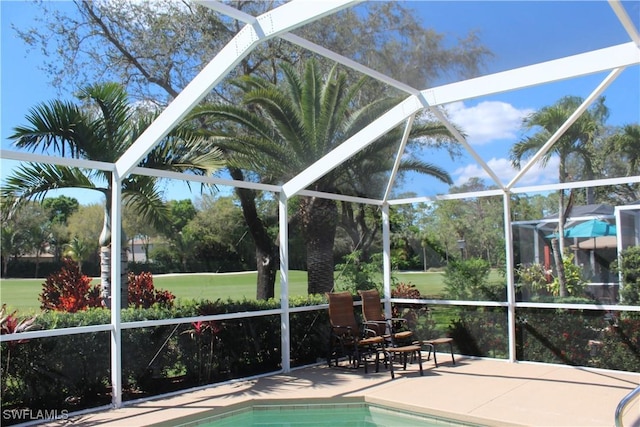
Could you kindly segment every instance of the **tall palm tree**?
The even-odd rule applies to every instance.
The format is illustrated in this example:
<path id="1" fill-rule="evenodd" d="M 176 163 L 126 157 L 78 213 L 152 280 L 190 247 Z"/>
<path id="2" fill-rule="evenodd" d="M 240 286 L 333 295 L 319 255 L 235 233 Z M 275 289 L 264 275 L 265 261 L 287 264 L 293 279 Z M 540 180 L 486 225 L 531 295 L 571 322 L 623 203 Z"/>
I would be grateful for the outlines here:
<path id="1" fill-rule="evenodd" d="M 604 104 L 604 98 L 600 97 L 588 110 L 584 112 L 540 159 L 545 166 L 552 157 L 557 156 L 559 160 L 558 173 L 558 183 L 565 183 L 569 177 L 567 164 L 571 156 L 576 157 L 581 163 L 583 173 L 586 179 L 593 179 L 593 162 L 594 158 L 593 144 L 608 114 L 608 110 Z M 537 129 L 536 133 L 517 142 L 511 149 L 511 158 L 513 166 L 520 169 L 522 160 L 536 154 L 555 132 L 583 102 L 581 98 L 567 95 L 554 104 L 543 108 L 527 117 L 523 121 L 523 128 L 527 130 Z M 559 190 L 557 239 L 552 239 L 552 244 L 560 288 L 560 296 L 567 296 L 567 292 L 562 259 L 562 252 L 564 245 L 564 233 L 566 217 L 571 207 L 571 198 L 567 206 L 564 190 Z M 592 194 L 587 191 L 587 203 L 592 203 Z"/>
<path id="2" fill-rule="evenodd" d="M 17 147 L 61 156 L 113 163 L 122 155 L 150 124 L 157 114 L 135 108 L 129 103 L 126 91 L 119 85 L 112 82 L 87 86 L 77 93 L 79 104 L 58 100 L 41 104 L 33 108 L 27 117 L 28 125 L 16 127 L 10 137 Z M 110 306 L 111 288 L 110 254 L 111 236 L 111 203 L 112 185 L 111 172 L 37 163 L 25 163 L 9 176 L 0 191 L 3 197 L 9 197 L 16 206 L 28 199 L 43 199 L 49 190 L 67 188 L 80 188 L 98 191 L 105 195 L 104 226 L 100 236 L 101 274 L 102 297 L 105 305 Z M 178 126 L 138 164 L 143 167 L 177 171 L 190 171 L 196 174 L 207 175 L 212 173 L 223 165 L 221 153 L 200 136 L 196 136 L 188 126 Z M 157 227 L 162 227 L 167 221 L 167 212 L 157 185 L 158 178 L 138 175 L 130 175 L 122 180 L 122 202 L 132 207 L 141 216 Z M 126 306 L 126 272 L 124 267 L 121 286 L 123 306 Z"/>
<path id="3" fill-rule="evenodd" d="M 289 64 L 281 65 L 283 82 L 279 85 L 258 77 L 246 76 L 235 81 L 243 93 L 242 103 L 238 105 L 217 104 L 200 106 L 193 111 L 193 118 L 210 120 L 218 129 L 209 133 L 217 145 L 228 154 L 230 164 L 256 175 L 261 182 L 284 183 L 370 123 L 381 114 L 397 103 L 398 99 L 384 98 L 358 108 L 359 95 L 366 79 L 350 84 L 346 75 L 334 68 L 324 76 L 319 64 L 311 59 L 299 73 Z M 334 270 L 333 247 L 338 219 L 338 212 L 335 200 L 305 196 L 297 198 L 297 212 L 307 250 L 308 292 L 313 294 L 332 291 Z M 382 137 L 361 153 L 353 157 L 312 184 L 311 189 L 322 192 L 362 195 L 372 185 L 383 181 L 378 178 L 391 170 L 394 149 L 400 140 L 399 130 Z M 431 175 L 447 183 L 451 182 L 449 175 L 442 169 L 414 158 L 403 163 L 402 170 L 412 170 Z M 412 128 L 411 137 L 416 138 L 421 136 L 450 137 L 445 126 L 423 123 Z"/>

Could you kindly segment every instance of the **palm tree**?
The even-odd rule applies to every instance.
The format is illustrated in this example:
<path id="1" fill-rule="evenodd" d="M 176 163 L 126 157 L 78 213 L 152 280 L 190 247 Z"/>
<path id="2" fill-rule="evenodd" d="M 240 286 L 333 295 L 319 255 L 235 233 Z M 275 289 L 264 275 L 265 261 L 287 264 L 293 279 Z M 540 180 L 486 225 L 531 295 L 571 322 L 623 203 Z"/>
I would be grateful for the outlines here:
<path id="1" fill-rule="evenodd" d="M 600 97 L 588 110 L 584 112 L 540 159 L 544 166 L 554 155 L 559 158 L 558 177 L 559 183 L 565 183 L 569 177 L 567 163 L 571 156 L 576 157 L 582 163 L 582 171 L 587 179 L 593 179 L 593 143 L 600 130 L 603 123 L 608 115 L 608 111 L 604 104 L 604 98 Z M 522 124 L 525 130 L 537 129 L 537 132 L 514 144 L 511 150 L 511 158 L 513 166 L 520 169 L 522 160 L 536 154 L 555 132 L 583 102 L 581 98 L 567 95 L 551 106 L 547 106 L 525 118 Z M 554 260 L 560 285 L 560 297 L 567 296 L 567 292 L 562 259 L 562 249 L 564 245 L 564 231 L 566 218 L 571 208 L 571 199 L 566 206 L 564 190 L 559 190 L 557 239 L 552 239 L 552 246 L 554 254 Z M 592 203 L 592 193 L 587 190 L 587 203 Z"/>
<path id="2" fill-rule="evenodd" d="M 129 103 L 126 92 L 120 85 L 113 83 L 89 85 L 77 93 L 80 105 L 58 100 L 41 104 L 32 109 L 27 117 L 28 125 L 16 127 L 10 137 L 17 147 L 61 156 L 113 163 L 123 154 L 155 118 L 157 114 L 135 108 Z M 110 307 L 111 287 L 110 255 L 111 235 L 111 209 L 112 179 L 110 171 L 92 170 L 38 163 L 25 163 L 10 175 L 1 189 L 2 196 L 11 198 L 16 206 L 29 199 L 43 199 L 49 190 L 65 188 L 79 188 L 99 191 L 105 195 L 104 226 L 100 236 L 101 276 L 102 297 L 105 304 Z M 219 151 L 212 148 L 208 141 L 195 135 L 188 126 L 179 126 L 166 137 L 138 165 L 144 167 L 176 171 L 190 171 L 195 174 L 209 175 L 223 165 Z M 122 179 L 122 201 L 155 226 L 161 227 L 166 223 L 167 214 L 162 195 L 157 186 L 157 178 L 139 175 L 132 175 Z M 121 287 L 124 307 L 126 303 L 126 285 Z M 121 280 L 126 284 L 126 272 L 124 268 Z"/>
<path id="3" fill-rule="evenodd" d="M 627 171 L 625 172 L 629 175 L 637 175 L 640 168 L 640 124 L 629 124 L 622 127 L 620 131 L 611 137 L 610 142 L 609 152 L 626 157 Z"/>
<path id="4" fill-rule="evenodd" d="M 209 119 L 221 129 L 209 133 L 217 145 L 228 154 L 230 164 L 256 175 L 261 182 L 282 183 L 287 181 L 360 130 L 396 103 L 398 99 L 384 98 L 357 108 L 360 92 L 367 80 L 362 79 L 350 86 L 346 75 L 338 72 L 336 66 L 324 77 L 318 63 L 312 60 L 308 62 L 299 75 L 291 64 L 282 64 L 283 83 L 279 85 L 258 77 L 246 76 L 235 81 L 244 94 L 241 105 L 207 105 L 196 108 L 191 116 L 200 120 Z M 296 198 L 298 221 L 301 226 L 307 250 L 308 292 L 314 294 L 332 291 L 334 270 L 333 247 L 338 219 L 338 212 L 335 200 L 306 196 Z M 391 170 L 394 148 L 400 139 L 399 130 L 382 137 L 361 153 L 348 160 L 314 183 L 310 189 L 321 192 L 361 195 L 382 180 L 378 178 Z M 443 169 L 415 159 L 403 162 L 402 169 L 429 174 L 449 184 L 451 179 Z M 411 138 L 423 136 L 450 137 L 445 126 L 424 123 L 413 127 Z"/>
<path id="5" fill-rule="evenodd" d="M 77 236 L 73 236 L 75 237 L 65 246 L 66 250 L 64 254 L 65 256 L 69 257 L 78 264 L 78 269 L 81 274 L 82 272 L 82 266 L 83 262 L 87 259 L 90 254 L 91 248 L 89 244 L 82 239 Z"/>

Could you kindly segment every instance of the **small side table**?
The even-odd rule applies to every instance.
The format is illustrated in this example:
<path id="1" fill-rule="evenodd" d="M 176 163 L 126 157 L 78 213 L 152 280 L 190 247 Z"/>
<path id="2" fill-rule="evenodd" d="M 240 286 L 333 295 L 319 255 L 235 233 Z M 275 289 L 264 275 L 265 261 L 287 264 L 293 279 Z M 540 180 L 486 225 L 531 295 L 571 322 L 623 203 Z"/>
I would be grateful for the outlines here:
<path id="1" fill-rule="evenodd" d="M 421 351 L 421 345 L 406 345 L 408 346 L 394 347 L 385 347 L 379 350 L 381 352 L 385 355 L 385 362 L 388 361 L 391 378 L 395 378 L 393 363 L 396 356 L 400 356 L 403 364 L 403 367 L 406 371 L 407 360 L 409 355 L 412 355 L 412 360 L 417 359 L 419 365 L 420 375 L 424 375 L 423 371 Z M 379 372 L 379 359 L 377 356 L 376 361 L 376 372 Z"/>
<path id="2" fill-rule="evenodd" d="M 436 357 L 436 353 L 435 349 L 437 345 L 445 344 L 449 344 L 449 349 L 453 365 L 455 365 L 455 360 L 453 350 L 453 338 L 447 337 L 438 338 L 429 340 L 415 341 L 412 343 L 415 345 L 424 346 L 428 346 L 428 352 L 429 350 L 427 360 L 429 360 L 432 352 L 433 354 L 434 362 L 436 367 L 438 367 L 438 363 Z"/>

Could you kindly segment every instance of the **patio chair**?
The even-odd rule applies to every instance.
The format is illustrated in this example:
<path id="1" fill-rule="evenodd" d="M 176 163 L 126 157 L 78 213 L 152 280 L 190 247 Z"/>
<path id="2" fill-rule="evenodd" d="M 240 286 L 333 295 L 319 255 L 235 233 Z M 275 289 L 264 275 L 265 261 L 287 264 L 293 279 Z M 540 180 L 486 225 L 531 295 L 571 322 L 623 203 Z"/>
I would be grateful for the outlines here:
<path id="1" fill-rule="evenodd" d="M 378 351 L 385 356 L 385 366 L 388 366 L 391 374 L 391 379 L 395 378 L 393 363 L 398 362 L 403 364 L 404 369 L 406 369 L 408 356 L 411 356 L 411 361 L 418 361 L 421 376 L 423 373 L 421 352 L 421 346 L 409 342 L 413 336 L 413 332 L 409 330 L 402 331 L 398 331 L 396 326 L 407 320 L 400 318 L 386 318 L 382 310 L 382 305 L 379 292 L 374 290 L 358 291 L 362 300 L 362 310 L 363 316 L 368 326 L 374 330 L 385 339 L 385 346 Z M 379 358 L 376 358 L 376 369 L 378 369 L 379 362 Z"/>
<path id="2" fill-rule="evenodd" d="M 367 370 L 367 357 L 376 356 L 376 368 L 378 364 L 378 352 L 385 340 L 366 325 L 361 330 L 356 320 L 353 305 L 353 298 L 349 292 L 326 293 L 329 303 L 329 316 L 331 329 L 329 343 L 329 351 L 327 359 L 329 366 L 332 367 L 332 360 L 336 361 L 334 366 L 339 366 L 338 361 L 340 357 L 347 357 L 352 368 L 358 368 L 363 361 L 366 374 Z"/>
<path id="3" fill-rule="evenodd" d="M 397 346 L 406 342 L 411 339 L 413 332 L 409 330 L 401 331 L 397 331 L 395 327 L 407 320 L 400 318 L 386 318 L 382 310 L 380 295 L 377 289 L 358 291 L 362 299 L 362 311 L 364 320 L 370 325 L 369 327 L 375 330 L 377 334 L 382 336 L 394 346 Z"/>

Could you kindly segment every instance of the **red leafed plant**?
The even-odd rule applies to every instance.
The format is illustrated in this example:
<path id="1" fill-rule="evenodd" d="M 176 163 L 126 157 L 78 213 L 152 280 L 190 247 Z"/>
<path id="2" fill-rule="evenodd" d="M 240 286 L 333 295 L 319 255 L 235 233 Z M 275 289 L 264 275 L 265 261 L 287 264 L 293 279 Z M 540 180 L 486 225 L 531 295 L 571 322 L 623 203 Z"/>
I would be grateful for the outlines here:
<path id="1" fill-rule="evenodd" d="M 20 320 L 16 314 L 17 310 L 8 315 L 6 312 L 6 304 L 3 304 L 0 310 L 0 334 L 4 335 L 9 334 L 26 332 L 35 327 L 34 323 L 36 319 L 36 316 L 34 316 Z M 19 340 L 15 341 L 10 341 L 9 344 L 16 344 L 26 342 L 26 340 Z"/>
<path id="2" fill-rule="evenodd" d="M 76 263 L 69 258 L 65 258 L 63 267 L 59 272 L 51 274 L 43 285 L 43 290 L 39 297 L 42 310 L 48 310 L 74 312 L 93 307 L 103 307 L 100 295 L 100 289 L 98 285 L 91 286 L 91 278 L 81 273 Z M 148 308 L 155 304 L 165 307 L 172 307 L 175 296 L 168 291 L 154 289 L 152 274 L 144 271 L 138 275 L 129 272 L 128 277 L 128 300 L 130 305 L 136 308 Z"/>
<path id="3" fill-rule="evenodd" d="M 5 303 L 0 309 L 0 333 L 1 335 L 27 332 L 35 327 L 36 316 L 24 318 L 20 320 L 16 314 L 17 310 L 7 315 Z M 4 395 L 7 388 L 7 383 L 10 372 L 11 360 L 11 352 L 15 349 L 17 345 L 29 341 L 24 339 L 21 339 L 7 342 L 6 357 L 0 364 L 0 389 Z"/>
<path id="4" fill-rule="evenodd" d="M 48 276 L 43 286 L 43 290 L 39 297 L 42 310 L 48 310 L 74 312 L 92 307 L 101 307 L 100 291 L 98 285 L 91 286 L 91 278 L 81 273 L 77 264 L 70 258 L 63 259 L 63 266 L 61 270 Z"/>
<path id="5" fill-rule="evenodd" d="M 158 290 L 154 288 L 152 274 L 149 272 L 141 272 L 138 276 L 131 272 L 128 275 L 128 300 L 129 304 L 137 308 L 148 308 L 155 304 L 158 304 L 164 307 L 172 307 L 175 297 L 171 292 L 164 290 Z"/>

